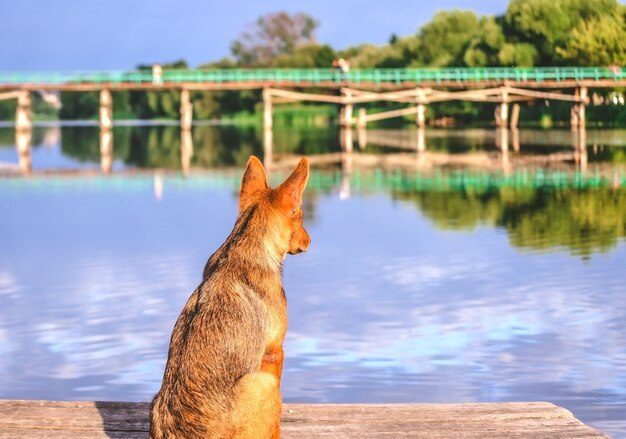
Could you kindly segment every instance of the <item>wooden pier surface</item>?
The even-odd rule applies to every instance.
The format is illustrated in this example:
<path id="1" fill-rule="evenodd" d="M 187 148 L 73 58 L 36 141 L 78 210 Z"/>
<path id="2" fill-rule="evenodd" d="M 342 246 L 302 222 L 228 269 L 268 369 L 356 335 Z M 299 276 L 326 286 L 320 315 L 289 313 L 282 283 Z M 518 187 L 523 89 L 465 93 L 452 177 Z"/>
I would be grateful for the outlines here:
<path id="1" fill-rule="evenodd" d="M 585 425 L 565 409 L 546 402 L 524 403 L 402 404 L 283 404 L 282 437 L 286 439 L 331 438 L 482 438 L 607 438 L 609 437 Z M 97 438 L 144 439 L 148 437 L 148 403 L 102 402 L 17 401 L 0 399 L 0 438 L 93 439 Z"/>

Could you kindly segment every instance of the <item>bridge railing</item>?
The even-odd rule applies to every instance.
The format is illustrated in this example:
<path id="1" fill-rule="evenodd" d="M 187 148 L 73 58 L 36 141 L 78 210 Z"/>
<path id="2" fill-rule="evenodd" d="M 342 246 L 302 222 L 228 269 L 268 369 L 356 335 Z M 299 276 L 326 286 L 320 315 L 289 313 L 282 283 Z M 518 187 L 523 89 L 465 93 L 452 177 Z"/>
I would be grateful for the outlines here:
<path id="1" fill-rule="evenodd" d="M 370 83 L 378 84 L 431 83 L 479 83 L 487 81 L 538 82 L 554 81 L 605 80 L 626 80 L 626 68 L 614 67 L 540 67 L 536 68 L 418 68 L 396 69 L 354 69 L 345 74 L 331 68 L 313 69 L 230 69 L 192 70 L 164 70 L 161 77 L 163 82 L 179 84 L 188 83 L 234 83 L 301 84 L 343 83 L 348 80 L 351 84 Z M 0 72 L 0 85 L 55 84 L 102 84 L 106 83 L 119 84 L 145 84 L 157 81 L 151 71 L 109 71 L 105 72 Z"/>

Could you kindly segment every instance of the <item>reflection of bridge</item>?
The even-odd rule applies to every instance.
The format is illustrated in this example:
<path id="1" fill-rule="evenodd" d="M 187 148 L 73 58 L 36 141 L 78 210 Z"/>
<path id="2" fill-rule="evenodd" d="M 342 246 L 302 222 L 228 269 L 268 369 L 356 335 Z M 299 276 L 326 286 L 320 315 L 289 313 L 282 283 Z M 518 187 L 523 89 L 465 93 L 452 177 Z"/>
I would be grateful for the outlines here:
<path id="1" fill-rule="evenodd" d="M 102 129 L 110 129 L 112 124 L 112 90 L 181 90 L 181 126 L 190 130 L 193 112 L 189 92 L 196 90 L 219 90 L 264 89 L 264 127 L 272 127 L 272 105 L 283 102 L 308 101 L 331 103 L 342 107 L 340 123 L 345 126 L 357 125 L 362 126 L 371 121 L 414 114 L 418 125 L 424 126 L 426 105 L 451 100 L 462 100 L 498 104 L 494 114 L 497 126 L 507 126 L 509 122 L 509 104 L 536 99 L 560 100 L 572 102 L 572 125 L 584 125 L 585 106 L 588 102 L 588 89 L 626 86 L 626 71 L 619 68 L 587 67 L 546 67 L 534 68 L 360 69 L 344 74 L 332 69 L 259 69 L 173 70 L 159 71 L 158 75 L 150 71 L 77 73 L 0 73 L 0 99 L 17 98 L 16 129 L 21 130 L 30 129 L 30 93 L 34 91 L 100 91 L 100 121 Z M 356 122 L 352 116 L 354 105 L 382 101 L 410 104 L 407 108 L 367 115 L 362 107 Z M 341 93 L 328 94 L 292 91 L 306 88 L 324 88 L 339 89 Z M 510 124 L 516 127 L 520 106 L 513 106 Z M 575 93 L 563 93 L 568 89 L 573 89 Z"/>
<path id="2" fill-rule="evenodd" d="M 429 172 L 413 170 L 354 169 L 348 172 L 345 168 L 323 168 L 313 167 L 307 189 L 318 191 L 338 190 L 341 194 L 346 190 L 354 189 L 366 192 L 385 190 L 411 192 L 438 191 L 442 192 L 471 190 L 480 193 L 501 188 L 509 188 L 517 190 L 546 188 L 563 189 L 571 188 L 580 189 L 607 187 L 617 187 L 626 185 L 626 172 L 592 173 L 535 170 L 526 170 L 505 174 L 501 172 L 491 173 L 465 169 Z M 39 190 L 43 188 L 64 191 L 111 191 L 144 190 L 153 191 L 157 197 L 162 197 L 164 186 L 171 190 L 200 190 L 229 188 L 236 194 L 241 181 L 242 168 L 231 168 L 192 173 L 185 178 L 174 172 L 160 171 L 121 171 L 109 176 L 104 176 L 94 170 L 80 171 L 44 172 L 27 179 L 5 179 L 3 189 L 14 190 Z M 271 175 L 270 180 L 275 183 L 281 181 L 291 170 L 292 161 L 287 159 Z M 76 184 L 77 179 L 81 180 L 81 185 Z"/>
<path id="3" fill-rule="evenodd" d="M 576 130 L 569 132 L 571 147 L 562 144 L 563 148 L 558 148 L 548 153 L 521 153 L 519 129 L 498 128 L 494 131 L 482 130 L 480 136 L 480 143 L 485 147 L 478 151 L 448 153 L 427 148 L 426 129 L 419 128 L 410 130 L 373 130 L 344 128 L 339 131 L 341 152 L 325 154 L 318 154 L 310 156 L 311 163 L 316 166 L 342 166 L 349 169 L 378 168 L 388 170 L 400 169 L 409 170 L 426 170 L 439 167 L 479 169 L 492 172 L 501 171 L 509 174 L 516 169 L 530 169 L 540 167 L 588 171 L 588 156 L 585 130 Z M 32 135 L 31 130 L 22 131 L 18 130 L 14 134 L 19 163 L 15 170 L 24 174 L 32 174 Z M 275 151 L 272 130 L 265 129 L 263 133 L 263 160 L 268 169 L 278 169 L 290 159 L 284 155 Z M 112 130 L 100 130 L 100 153 L 101 169 L 104 174 L 112 173 L 114 146 Z M 181 130 L 180 161 L 184 175 L 189 175 L 192 168 L 191 164 L 194 153 L 194 138 L 191 130 Z M 1 164 L 3 173 L 13 173 L 11 166 Z M 374 151 L 391 148 L 387 151 L 371 153 L 369 145 L 375 146 Z M 361 151 L 355 153 L 355 141 Z M 509 143 L 512 143 L 513 151 L 509 151 Z M 596 168 L 609 166 L 594 164 Z"/>

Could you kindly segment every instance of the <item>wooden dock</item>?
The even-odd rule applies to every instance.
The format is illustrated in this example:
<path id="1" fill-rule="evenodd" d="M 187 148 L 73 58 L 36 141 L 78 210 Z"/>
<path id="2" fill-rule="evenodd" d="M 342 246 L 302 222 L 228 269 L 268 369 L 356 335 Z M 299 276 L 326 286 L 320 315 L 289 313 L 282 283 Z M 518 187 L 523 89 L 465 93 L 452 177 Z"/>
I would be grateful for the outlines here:
<path id="1" fill-rule="evenodd" d="M 577 420 L 568 410 L 546 402 L 522 403 L 400 404 L 283 404 L 282 437 L 286 439 L 331 438 L 466 438 L 523 438 L 527 439 L 538 438 L 607 438 L 609 437 Z M 146 439 L 148 435 L 148 403 L 106 402 L 77 402 L 0 400 L 0 438 L 98 439 L 103 438 L 128 439 Z"/>

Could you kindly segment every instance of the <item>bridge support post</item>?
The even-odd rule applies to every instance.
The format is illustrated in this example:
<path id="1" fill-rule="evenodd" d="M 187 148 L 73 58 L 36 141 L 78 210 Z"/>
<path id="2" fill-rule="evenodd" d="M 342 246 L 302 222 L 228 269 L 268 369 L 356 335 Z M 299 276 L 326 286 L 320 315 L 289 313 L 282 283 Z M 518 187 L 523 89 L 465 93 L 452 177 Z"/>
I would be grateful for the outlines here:
<path id="1" fill-rule="evenodd" d="M 340 128 L 340 144 L 342 152 L 349 153 L 353 153 L 353 133 L 351 127 Z"/>
<path id="2" fill-rule="evenodd" d="M 272 98 L 270 90 L 264 87 L 263 92 L 264 114 L 263 122 L 264 120 L 264 130 L 271 130 L 273 126 L 273 117 Z"/>
<path id="3" fill-rule="evenodd" d="M 574 160 L 577 166 L 579 166 L 582 172 L 586 172 L 588 167 L 588 157 L 586 145 L 586 131 L 583 127 L 579 129 L 572 130 L 572 145 L 574 152 Z"/>
<path id="4" fill-rule="evenodd" d="M 570 125 L 572 130 L 579 129 L 585 129 L 586 123 L 586 106 L 588 99 L 588 91 L 587 87 L 582 87 L 576 91 L 576 96 L 580 97 L 578 102 L 572 106 L 570 114 Z"/>
<path id="5" fill-rule="evenodd" d="M 362 129 L 366 128 L 367 123 L 366 114 L 366 109 L 364 108 L 359 108 L 357 120 L 357 128 Z"/>
<path id="6" fill-rule="evenodd" d="M 191 130 L 193 117 L 193 107 L 190 98 L 190 94 L 188 89 L 182 89 L 180 99 L 181 129 L 185 131 Z"/>
<path id="7" fill-rule="evenodd" d="M 17 149 L 19 164 L 20 171 L 25 175 L 30 174 L 32 165 L 31 154 L 31 147 L 32 133 L 30 129 L 25 130 L 23 129 L 21 130 L 16 130 L 15 135 L 16 149 Z"/>
<path id="8" fill-rule="evenodd" d="M 418 104 L 417 106 L 416 121 L 416 125 L 420 128 L 424 128 L 425 126 L 425 105 L 423 104 Z"/>
<path id="9" fill-rule="evenodd" d="M 419 126 L 418 125 L 417 134 L 417 150 L 420 154 L 426 151 L 425 131 L 425 127 Z"/>
<path id="10" fill-rule="evenodd" d="M 579 118 L 579 104 L 575 104 L 571 106 L 570 115 L 570 126 L 572 131 L 574 131 L 578 129 L 580 116 Z"/>
<path id="11" fill-rule="evenodd" d="M 418 88 L 416 91 L 417 108 L 416 117 L 416 125 L 421 128 L 425 128 L 425 108 L 426 110 L 425 101 L 425 93 L 422 88 Z"/>
<path id="12" fill-rule="evenodd" d="M 113 155 L 112 130 L 108 129 L 102 129 L 100 132 L 100 142 L 101 164 L 101 169 L 103 173 L 107 175 L 110 174 L 112 169 Z"/>
<path id="13" fill-rule="evenodd" d="M 107 88 L 100 91 L 100 130 L 112 130 L 112 97 L 110 92 Z"/>
<path id="14" fill-rule="evenodd" d="M 353 111 L 352 96 L 352 92 L 348 89 L 342 89 L 342 93 L 345 99 L 345 103 L 342 108 L 342 111 L 340 111 L 340 125 L 344 127 L 351 127 L 353 120 Z"/>
<path id="15" fill-rule="evenodd" d="M 507 90 L 503 88 L 501 98 L 501 103 L 496 106 L 495 114 L 495 119 L 496 127 L 507 127 L 508 123 L 508 119 L 509 113 L 508 109 L 509 105 L 509 101 L 508 94 Z"/>
<path id="16" fill-rule="evenodd" d="M 517 129 L 519 120 L 520 110 L 520 105 L 516 103 L 512 107 L 510 125 L 511 129 Z"/>
<path id="17" fill-rule="evenodd" d="M 31 103 L 30 92 L 27 90 L 23 90 L 18 93 L 17 100 L 16 118 L 15 127 L 16 131 L 20 132 L 25 131 L 30 131 L 32 127 L 31 110 Z"/>
<path id="18" fill-rule="evenodd" d="M 587 87 L 580 87 L 580 99 L 578 115 L 579 119 L 579 123 L 578 124 L 580 129 L 584 130 L 586 126 L 586 106 L 588 99 L 588 91 Z"/>
<path id="19" fill-rule="evenodd" d="M 193 144 L 192 131 L 189 129 L 185 130 L 181 130 L 181 165 L 184 177 L 188 177 L 190 171 L 191 161 L 194 152 L 193 148 Z"/>
<path id="20" fill-rule="evenodd" d="M 273 164 L 273 130 L 270 128 L 265 128 L 263 132 L 263 146 L 264 150 L 263 157 L 263 164 L 266 170 L 269 171 Z"/>

